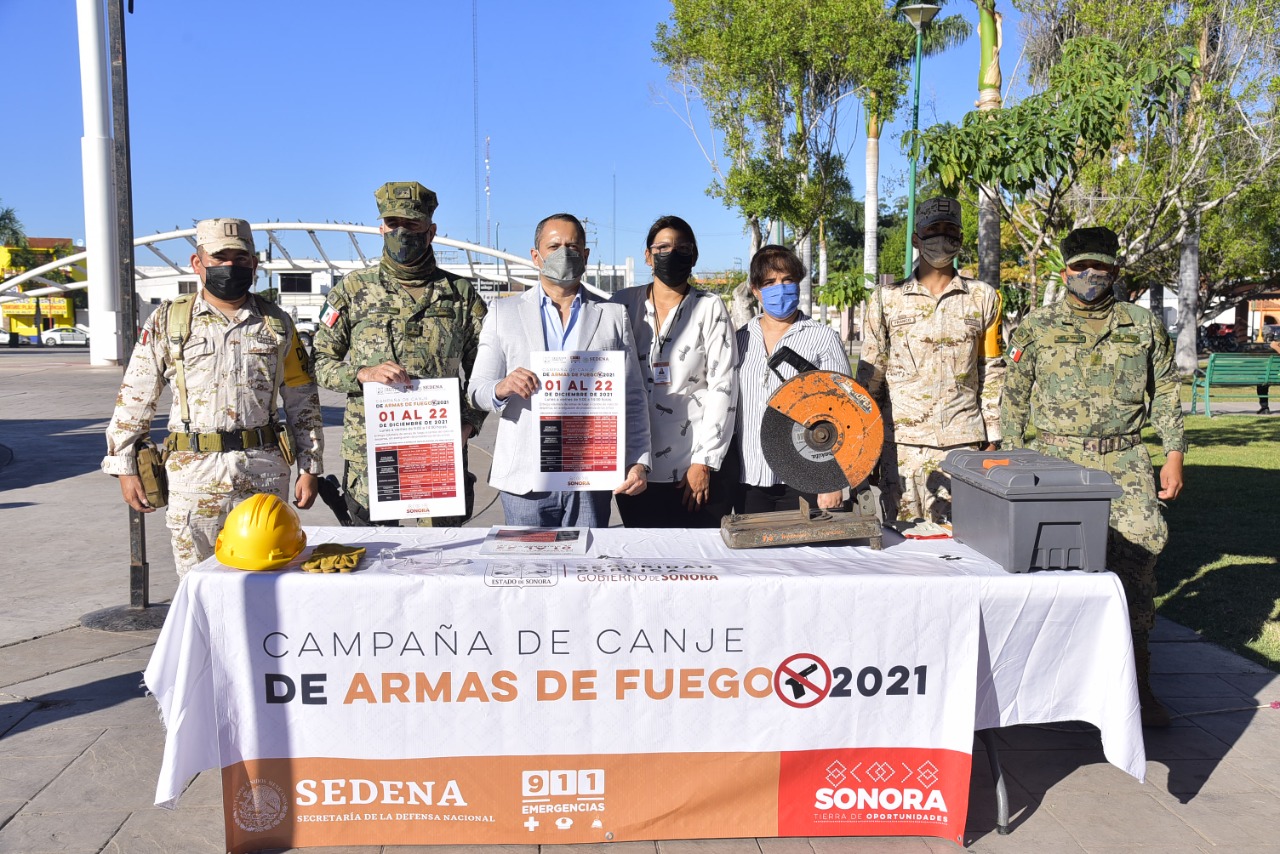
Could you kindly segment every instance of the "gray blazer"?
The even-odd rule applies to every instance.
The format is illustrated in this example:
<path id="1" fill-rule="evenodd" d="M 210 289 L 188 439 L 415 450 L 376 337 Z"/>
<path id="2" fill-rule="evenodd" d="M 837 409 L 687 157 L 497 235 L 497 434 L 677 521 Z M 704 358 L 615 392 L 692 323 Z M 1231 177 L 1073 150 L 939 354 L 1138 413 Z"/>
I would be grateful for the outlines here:
<path id="1" fill-rule="evenodd" d="M 540 452 L 538 423 L 533 418 L 530 401 L 513 395 L 495 410 L 494 393 L 497 384 L 517 367 L 530 367 L 532 352 L 545 350 L 540 303 L 541 285 L 537 285 L 521 295 L 494 300 L 484 321 L 466 395 L 469 402 L 477 408 L 501 413 L 489 481 L 497 489 L 521 496 L 532 491 Z M 578 319 L 580 350 L 618 350 L 626 354 L 626 400 L 624 465 L 628 469 L 636 463 L 651 467 L 650 431 L 643 383 L 628 316 L 623 306 L 604 302 L 584 288 L 581 293 L 583 302 Z"/>

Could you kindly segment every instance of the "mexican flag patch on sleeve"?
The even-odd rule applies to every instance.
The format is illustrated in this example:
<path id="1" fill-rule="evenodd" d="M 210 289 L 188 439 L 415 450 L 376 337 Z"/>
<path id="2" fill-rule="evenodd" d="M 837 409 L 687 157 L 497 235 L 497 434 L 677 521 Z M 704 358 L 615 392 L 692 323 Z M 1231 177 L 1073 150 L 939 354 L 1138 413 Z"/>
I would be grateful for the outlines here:
<path id="1" fill-rule="evenodd" d="M 1024 349 L 1020 347 L 1015 347 L 1010 352 L 1010 357 L 1013 362 L 1018 363 L 1023 354 Z"/>
<path id="2" fill-rule="evenodd" d="M 339 318 L 339 312 L 332 306 L 326 303 L 320 317 L 319 321 L 327 327 L 332 328 Z"/>

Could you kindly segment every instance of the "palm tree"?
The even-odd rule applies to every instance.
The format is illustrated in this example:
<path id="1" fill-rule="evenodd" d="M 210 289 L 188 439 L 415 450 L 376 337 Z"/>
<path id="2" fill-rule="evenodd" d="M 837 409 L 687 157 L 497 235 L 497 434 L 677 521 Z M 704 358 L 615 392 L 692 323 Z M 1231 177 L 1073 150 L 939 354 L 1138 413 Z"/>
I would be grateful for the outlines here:
<path id="1" fill-rule="evenodd" d="M 881 92 L 868 92 L 865 101 L 867 117 L 866 190 L 864 213 L 864 273 L 870 286 L 874 286 L 878 269 L 878 247 L 877 234 L 879 202 L 878 189 L 880 139 L 883 125 L 896 105 L 887 103 Z M 922 56 L 934 56 L 964 42 L 972 33 L 972 26 L 961 15 L 948 15 L 934 20 L 924 29 L 922 43 Z M 914 54 L 914 30 L 903 14 L 902 9 L 916 0 L 891 0 L 886 9 L 886 15 L 901 27 L 905 52 L 889 60 L 890 65 L 906 74 Z M 931 0 L 936 6 L 945 7 L 949 0 Z"/>
<path id="2" fill-rule="evenodd" d="M 0 206 L 0 246 L 22 247 L 26 245 L 26 235 L 14 208 Z"/>
<path id="3" fill-rule="evenodd" d="M 1001 87 L 1002 81 L 999 55 L 1002 39 L 1001 16 L 996 10 L 996 0 L 975 0 L 979 13 L 980 59 L 977 109 L 982 112 L 998 111 L 1002 105 Z M 998 289 L 1000 278 L 1000 215 L 993 189 L 984 185 L 978 188 L 978 233 L 979 279 Z"/>

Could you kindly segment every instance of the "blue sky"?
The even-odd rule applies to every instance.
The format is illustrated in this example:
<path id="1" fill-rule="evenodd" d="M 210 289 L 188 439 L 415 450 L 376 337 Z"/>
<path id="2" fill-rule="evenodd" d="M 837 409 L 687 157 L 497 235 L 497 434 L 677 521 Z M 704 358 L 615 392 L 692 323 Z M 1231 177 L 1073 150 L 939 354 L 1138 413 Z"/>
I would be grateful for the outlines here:
<path id="1" fill-rule="evenodd" d="M 419 180 L 439 193 L 439 232 L 460 239 L 484 238 L 484 196 L 477 203 L 474 161 L 471 3 L 310 0 L 135 0 L 135 14 L 126 15 L 136 234 L 162 232 L 208 216 L 377 224 L 372 191 L 386 180 Z M 650 47 L 657 23 L 668 17 L 670 5 L 658 0 L 568 0 L 552 6 L 506 0 L 479 0 L 479 134 L 490 138 L 491 215 L 498 247 L 525 256 L 538 218 L 563 209 L 588 219 L 595 261 L 636 257 L 640 277 L 645 233 L 655 217 L 674 212 L 691 222 L 700 240 L 700 271 L 729 268 L 746 260 L 747 240 L 740 217 L 704 193 L 712 174 L 692 135 L 660 97 L 670 89 Z M 80 142 L 83 133 L 75 7 L 73 0 L 0 0 L 5 129 L 0 135 L 0 202 L 15 208 L 29 236 L 84 237 Z M 920 124 L 959 120 L 976 99 L 977 35 L 947 55 L 925 61 Z M 910 118 L 905 109 L 882 140 L 881 197 L 887 200 L 904 193 L 906 170 L 898 138 Z M 863 115 L 846 112 L 842 137 L 856 194 L 863 194 Z M 1003 64 L 1007 87 L 1021 48 L 1015 10 L 1006 9 Z M 962 0 L 949 7 L 976 25 L 976 7 Z"/>

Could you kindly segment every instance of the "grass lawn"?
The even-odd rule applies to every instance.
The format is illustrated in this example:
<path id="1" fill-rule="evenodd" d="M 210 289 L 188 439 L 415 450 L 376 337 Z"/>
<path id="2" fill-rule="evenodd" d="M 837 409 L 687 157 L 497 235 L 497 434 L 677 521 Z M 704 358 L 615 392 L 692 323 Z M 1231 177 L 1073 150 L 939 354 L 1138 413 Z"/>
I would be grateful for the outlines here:
<path id="1" fill-rule="evenodd" d="M 1184 473 L 1185 487 L 1179 499 L 1169 503 L 1165 513 L 1171 536 L 1157 568 L 1158 588 L 1156 602 L 1159 613 L 1242 655 L 1274 669 L 1280 669 L 1280 418 L 1248 415 L 1219 415 L 1211 419 L 1201 415 L 1186 417 L 1186 433 L 1189 446 Z M 1164 459 L 1156 441 L 1150 445 L 1156 462 Z"/>

